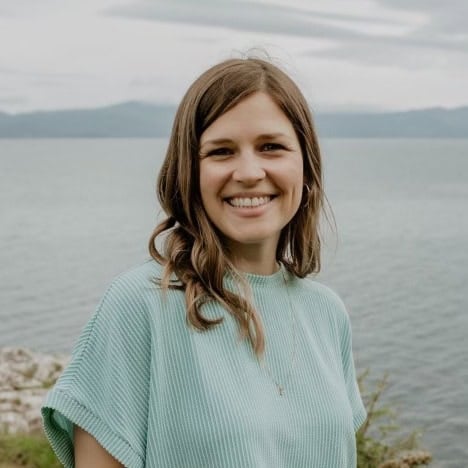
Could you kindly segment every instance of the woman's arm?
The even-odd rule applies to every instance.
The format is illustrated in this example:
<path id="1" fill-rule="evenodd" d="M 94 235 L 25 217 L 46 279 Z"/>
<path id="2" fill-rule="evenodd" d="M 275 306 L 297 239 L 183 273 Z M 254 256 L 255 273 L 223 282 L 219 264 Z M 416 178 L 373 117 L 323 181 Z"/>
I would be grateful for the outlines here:
<path id="1" fill-rule="evenodd" d="M 97 442 L 95 438 L 75 424 L 74 429 L 74 446 L 75 468 L 88 468 L 92 467 L 107 468 L 124 468 L 124 466 L 120 463 L 111 455 Z"/>

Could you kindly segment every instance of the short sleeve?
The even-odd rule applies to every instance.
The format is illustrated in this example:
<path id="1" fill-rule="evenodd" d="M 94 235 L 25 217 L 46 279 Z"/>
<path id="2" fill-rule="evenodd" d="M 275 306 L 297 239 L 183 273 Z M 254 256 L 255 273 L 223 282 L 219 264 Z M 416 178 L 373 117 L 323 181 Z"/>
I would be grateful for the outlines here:
<path id="1" fill-rule="evenodd" d="M 355 368 L 352 351 L 352 335 L 351 326 L 348 314 L 345 312 L 341 335 L 341 346 L 343 370 L 346 388 L 347 393 L 353 416 L 353 423 L 355 432 L 358 430 L 365 420 L 367 415 L 362 400 L 357 382 Z"/>
<path id="2" fill-rule="evenodd" d="M 45 432 L 57 457 L 66 468 L 74 468 L 73 425 L 78 425 L 93 436 L 108 452 L 127 467 L 134 468 L 144 467 L 148 412 L 151 348 L 151 340 L 144 303 L 136 285 L 129 281 L 119 278 L 110 286 L 93 315 L 84 328 L 74 348 L 70 363 L 47 395 L 41 410 Z"/>

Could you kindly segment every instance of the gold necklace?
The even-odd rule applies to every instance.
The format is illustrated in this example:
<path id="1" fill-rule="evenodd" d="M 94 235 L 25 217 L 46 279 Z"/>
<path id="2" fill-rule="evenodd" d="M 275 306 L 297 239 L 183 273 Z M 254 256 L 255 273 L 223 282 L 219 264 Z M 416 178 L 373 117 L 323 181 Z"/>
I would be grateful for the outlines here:
<path id="1" fill-rule="evenodd" d="M 297 344 L 295 316 L 293 310 L 292 303 L 284 270 L 284 268 L 281 264 L 280 266 L 288 300 L 290 316 L 292 330 L 293 344 L 293 348 L 291 354 L 291 365 L 289 366 L 289 370 L 284 383 L 280 383 L 273 375 L 270 368 L 264 359 L 263 362 L 263 366 L 267 372 L 270 378 L 275 384 L 278 390 L 280 397 L 284 395 L 286 386 L 289 382 L 293 371 L 296 359 L 296 352 Z"/>

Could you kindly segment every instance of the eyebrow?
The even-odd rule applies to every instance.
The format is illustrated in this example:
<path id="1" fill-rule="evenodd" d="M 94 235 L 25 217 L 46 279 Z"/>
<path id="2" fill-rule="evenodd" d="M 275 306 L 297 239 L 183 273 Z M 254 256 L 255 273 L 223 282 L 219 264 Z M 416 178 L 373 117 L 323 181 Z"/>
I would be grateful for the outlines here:
<path id="1" fill-rule="evenodd" d="M 263 140 L 274 139 L 283 137 L 284 138 L 290 138 L 289 136 L 283 133 L 279 132 L 277 133 L 270 133 L 262 134 L 257 136 L 256 140 Z M 232 140 L 228 138 L 221 138 L 217 139 L 209 140 L 205 142 L 200 146 L 211 145 L 217 145 L 222 144 L 233 143 L 233 140 Z"/>
<path id="2" fill-rule="evenodd" d="M 224 144 L 233 142 L 233 140 L 226 138 L 219 138 L 221 139 L 217 139 L 209 140 L 201 144 L 203 145 L 200 146 L 210 145 L 208 144 L 215 145 Z"/>

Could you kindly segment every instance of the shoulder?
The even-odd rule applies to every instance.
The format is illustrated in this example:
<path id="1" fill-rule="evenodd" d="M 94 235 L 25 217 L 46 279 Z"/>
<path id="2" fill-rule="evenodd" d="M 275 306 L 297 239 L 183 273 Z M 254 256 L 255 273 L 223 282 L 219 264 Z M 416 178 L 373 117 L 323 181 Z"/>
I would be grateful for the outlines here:
<path id="1" fill-rule="evenodd" d="M 148 301 L 147 299 L 149 295 L 159 294 L 159 288 L 155 280 L 159 277 L 162 271 L 162 267 L 156 262 L 151 260 L 136 266 L 116 276 L 109 284 L 96 308 L 95 313 L 91 321 L 100 322 L 104 322 L 109 326 L 114 323 L 124 325 L 147 320 L 148 308 Z"/>
<path id="2" fill-rule="evenodd" d="M 349 320 L 348 312 L 344 303 L 340 296 L 330 287 L 310 277 L 307 277 L 302 279 L 297 279 L 296 283 L 303 301 L 310 306 L 316 314 L 318 310 L 323 314 L 336 323 L 341 327 L 346 325 Z"/>
<path id="3" fill-rule="evenodd" d="M 158 288 L 154 280 L 162 269 L 155 261 L 147 261 L 118 275 L 112 280 L 102 296 L 93 313 L 85 325 L 73 350 L 74 355 L 104 346 L 110 346 L 112 342 L 112 349 L 119 347 L 130 347 L 137 341 L 141 343 L 150 341 L 150 331 L 151 311 L 146 296 L 150 294 L 159 294 Z"/>
<path id="4" fill-rule="evenodd" d="M 121 273 L 112 280 L 105 291 L 102 301 L 112 299 L 129 300 L 128 305 L 132 304 L 136 306 L 144 302 L 144 296 L 150 291 L 156 291 L 160 289 L 156 280 L 160 278 L 162 274 L 162 266 L 153 260 L 148 260 L 126 271 Z"/>
<path id="5" fill-rule="evenodd" d="M 126 271 L 121 273 L 112 280 L 109 286 L 108 290 L 113 290 L 131 292 L 141 291 L 152 285 L 156 284 L 154 280 L 161 277 L 163 268 L 162 265 L 151 259 L 144 262 Z"/>
<path id="6" fill-rule="evenodd" d="M 324 302 L 328 305 L 344 312 L 347 312 L 343 301 L 339 295 L 330 287 L 310 277 L 307 277 L 302 279 L 298 279 L 297 283 L 304 294 L 308 295 L 313 298 L 320 300 Z"/>

